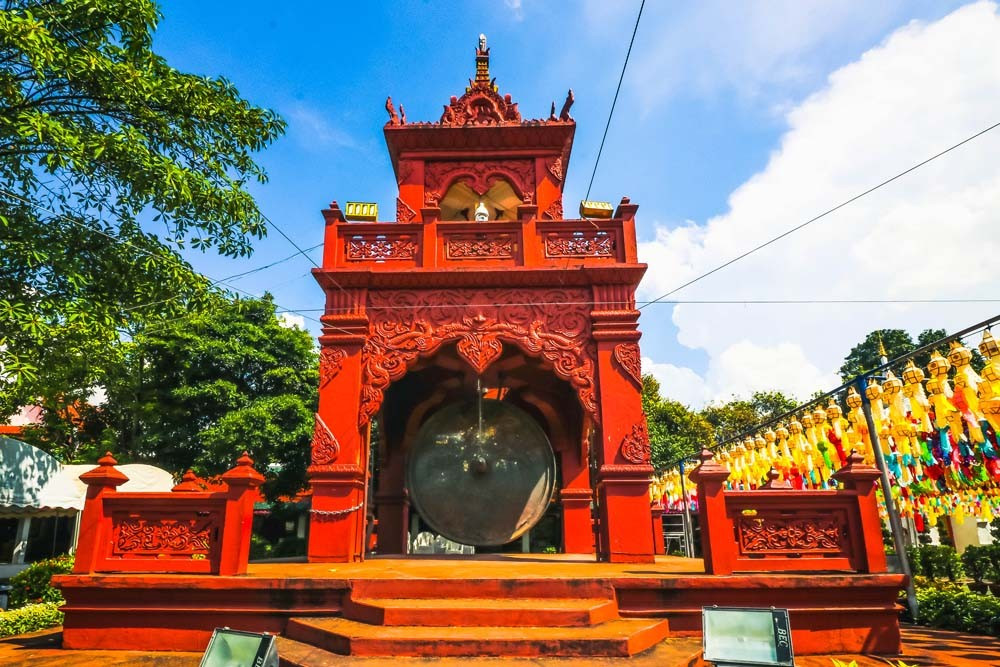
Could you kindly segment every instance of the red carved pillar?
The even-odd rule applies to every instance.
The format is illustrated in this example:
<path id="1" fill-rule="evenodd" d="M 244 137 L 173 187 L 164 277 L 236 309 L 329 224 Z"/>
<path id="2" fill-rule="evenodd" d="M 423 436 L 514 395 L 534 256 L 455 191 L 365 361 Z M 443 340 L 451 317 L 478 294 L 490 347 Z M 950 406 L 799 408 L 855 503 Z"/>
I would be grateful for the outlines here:
<path id="1" fill-rule="evenodd" d="M 662 518 L 664 510 L 661 503 L 657 502 L 652 504 L 650 508 L 651 520 L 651 526 L 653 534 L 654 548 L 655 554 L 664 555 L 666 552 L 663 530 L 663 520 Z"/>
<path id="2" fill-rule="evenodd" d="M 378 554 L 405 554 L 407 550 L 409 511 L 408 499 L 404 492 L 404 456 L 400 448 L 387 446 L 379 473 L 378 490 L 375 498 L 378 520 Z"/>
<path id="3" fill-rule="evenodd" d="M 733 572 L 736 553 L 736 546 L 732 522 L 727 515 L 723 487 L 730 474 L 725 467 L 715 462 L 711 451 L 704 449 L 699 457 L 701 462 L 688 476 L 697 486 L 698 511 L 705 571 L 709 574 L 729 574 Z"/>
<path id="4" fill-rule="evenodd" d="M 639 313 L 634 306 L 634 285 L 595 285 L 592 318 L 593 337 L 596 342 L 600 418 L 598 454 L 600 458 L 597 493 L 600 516 L 600 559 L 614 562 L 653 562 L 654 546 L 649 513 L 650 502 L 649 485 L 653 469 L 650 463 L 650 448 L 645 419 L 641 405 L 641 375 L 639 360 L 637 321 Z"/>
<path id="5" fill-rule="evenodd" d="M 585 461 L 581 461 L 581 455 L 577 452 L 566 449 L 561 452 L 561 466 L 563 487 L 560 491 L 560 497 L 563 513 L 563 553 L 590 554 L 595 553 L 594 536 L 591 508 L 593 492 L 589 485 L 589 472 Z"/>
<path id="6" fill-rule="evenodd" d="M 365 311 L 366 289 L 347 289 L 324 285 L 327 289 L 327 313 L 322 317 L 323 334 L 319 339 L 321 346 L 319 402 L 308 474 L 313 492 L 307 553 L 309 561 L 349 562 L 363 560 L 366 512 L 365 499 L 368 480 L 368 422 L 360 420 L 361 389 L 364 385 L 362 350 L 367 335 L 368 319 Z"/>
<path id="7" fill-rule="evenodd" d="M 245 453 L 236 461 L 236 466 L 222 475 L 222 479 L 228 486 L 226 498 L 218 570 L 219 575 L 246 574 L 250 549 L 254 503 L 257 497 L 256 489 L 264 482 L 263 476 L 254 469 L 252 459 Z"/>
<path id="8" fill-rule="evenodd" d="M 845 490 L 856 494 L 858 504 L 860 535 L 851 535 L 851 541 L 855 544 L 862 544 L 865 550 L 864 571 L 868 573 L 887 572 L 887 566 L 881 532 L 882 526 L 879 514 L 875 483 L 881 475 L 875 467 L 865 464 L 863 455 L 855 451 L 851 453 L 845 465 L 832 475 L 833 479 L 843 483 Z"/>
<path id="9" fill-rule="evenodd" d="M 85 504 L 80 517 L 80 526 L 73 572 L 77 574 L 84 574 L 93 572 L 106 540 L 110 539 L 111 528 L 110 519 L 104 509 L 104 499 L 107 495 L 116 493 L 116 488 L 128 481 L 128 477 L 115 468 L 117 462 L 108 451 L 98 462 L 98 467 L 80 475 L 80 480 L 87 485 L 87 490 Z"/>

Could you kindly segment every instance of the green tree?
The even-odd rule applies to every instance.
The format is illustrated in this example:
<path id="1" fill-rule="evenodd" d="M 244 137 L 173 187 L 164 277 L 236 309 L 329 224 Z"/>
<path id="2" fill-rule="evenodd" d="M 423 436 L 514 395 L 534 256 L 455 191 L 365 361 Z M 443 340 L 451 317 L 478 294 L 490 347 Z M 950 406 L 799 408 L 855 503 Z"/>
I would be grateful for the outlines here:
<path id="1" fill-rule="evenodd" d="M 241 452 L 246 449 L 269 480 L 264 491 L 271 497 L 294 492 L 303 487 L 317 398 L 318 359 L 308 332 L 280 325 L 270 298 L 235 300 L 215 295 L 206 309 L 191 316 L 154 326 L 121 344 L 123 352 L 118 365 L 104 374 L 105 401 L 101 406 L 78 411 L 74 422 L 55 412 L 28 438 L 61 459 L 91 461 L 102 449 L 111 449 L 121 462 L 149 462 L 178 474 L 189 467 L 203 475 L 219 474 L 231 467 Z M 73 432 L 75 439 L 65 440 L 65 432 Z"/>
<path id="2" fill-rule="evenodd" d="M 267 180 L 252 156 L 282 134 L 285 124 L 271 111 L 248 104 L 229 81 L 179 72 L 152 50 L 152 36 L 161 14 L 151 0 L 9 0 L 0 11 L 0 378 L 0 415 L 10 413 L 36 392 L 31 384 L 47 347 L 72 347 L 85 338 L 95 367 L 111 358 L 122 331 L 134 332 L 150 319 L 174 317 L 205 299 L 208 285 L 177 253 L 186 246 L 238 257 L 251 253 L 251 239 L 265 235 L 266 222 L 246 188 L 249 182 Z"/>
<path id="3" fill-rule="evenodd" d="M 682 458 L 694 455 L 704 447 L 714 444 L 714 435 L 712 427 L 702 416 L 676 401 L 661 397 L 659 382 L 651 375 L 643 375 L 642 405 L 646 416 L 651 446 L 653 467 L 662 469 Z"/>
<path id="4" fill-rule="evenodd" d="M 759 424 L 795 408 L 800 403 L 778 391 L 757 391 L 748 399 L 735 398 L 725 403 L 711 403 L 701 411 L 701 415 L 711 424 L 717 437 L 723 441 L 741 434 Z"/>
<path id="5" fill-rule="evenodd" d="M 880 342 L 884 347 L 887 359 L 892 360 L 945 337 L 948 333 L 943 329 L 927 329 L 921 332 L 915 342 L 907 331 L 899 329 L 883 329 L 870 332 L 863 341 L 853 347 L 845 358 L 840 370 L 841 377 L 845 381 L 869 371 L 881 365 Z M 972 341 L 966 342 L 972 352 L 971 366 L 978 371 L 986 364 Z M 930 351 L 914 356 L 914 363 L 925 371 L 931 356 Z M 947 356 L 948 345 L 941 345 L 939 351 Z"/>

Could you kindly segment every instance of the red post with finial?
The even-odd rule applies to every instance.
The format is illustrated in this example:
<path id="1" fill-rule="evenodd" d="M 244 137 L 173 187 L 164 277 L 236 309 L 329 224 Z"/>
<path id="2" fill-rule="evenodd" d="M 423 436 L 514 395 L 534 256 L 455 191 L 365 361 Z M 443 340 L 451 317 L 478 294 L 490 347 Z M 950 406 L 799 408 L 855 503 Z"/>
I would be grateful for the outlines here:
<path id="1" fill-rule="evenodd" d="M 109 451 L 97 461 L 99 466 L 79 476 L 87 486 L 87 493 L 84 507 L 80 517 L 80 527 L 73 573 L 81 574 L 94 572 L 104 543 L 110 536 L 111 519 L 104 507 L 104 499 L 107 495 L 116 493 L 117 487 L 128 481 L 128 477 L 114 467 L 117 463 Z"/>
<path id="2" fill-rule="evenodd" d="M 663 529 L 663 504 L 658 501 L 651 504 L 651 526 L 653 534 L 654 552 L 659 555 L 664 555 L 666 551 Z"/>
<path id="3" fill-rule="evenodd" d="M 846 464 L 832 475 L 832 479 L 843 483 L 845 491 L 853 492 L 856 496 L 860 530 L 853 538 L 863 542 L 864 550 L 864 562 L 862 566 L 867 573 L 887 572 L 887 566 L 882 538 L 882 523 L 879 515 L 875 484 L 880 476 L 879 469 L 864 463 L 864 457 L 855 450 L 848 457 Z"/>
<path id="4" fill-rule="evenodd" d="M 731 574 L 734 569 L 734 562 L 736 555 L 732 522 L 726 512 L 726 503 L 723 490 L 730 473 L 725 467 L 715 462 L 712 452 L 704 448 L 699 456 L 701 463 L 690 473 L 689 478 L 697 485 L 698 511 L 705 571 L 709 574 Z"/>
<path id="5" fill-rule="evenodd" d="M 253 468 L 253 461 L 245 451 L 236 462 L 236 466 L 222 475 L 222 479 L 228 487 L 225 509 L 219 569 L 219 575 L 245 574 L 248 564 L 254 504 L 257 497 L 256 489 L 263 483 L 264 477 Z"/>

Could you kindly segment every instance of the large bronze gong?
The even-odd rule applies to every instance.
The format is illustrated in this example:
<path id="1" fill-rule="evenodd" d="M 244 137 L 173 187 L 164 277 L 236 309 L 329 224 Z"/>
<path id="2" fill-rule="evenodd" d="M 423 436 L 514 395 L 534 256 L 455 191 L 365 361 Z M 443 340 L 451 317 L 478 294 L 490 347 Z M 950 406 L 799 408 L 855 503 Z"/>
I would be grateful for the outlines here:
<path id="1" fill-rule="evenodd" d="M 419 430 L 409 454 L 407 485 L 411 502 L 434 531 L 458 543 L 479 546 L 501 545 L 516 539 L 538 522 L 546 511 L 556 482 L 556 471 L 554 454 L 546 435 L 534 419 L 521 409 L 502 401 L 483 400 L 451 404 L 431 416 Z"/>

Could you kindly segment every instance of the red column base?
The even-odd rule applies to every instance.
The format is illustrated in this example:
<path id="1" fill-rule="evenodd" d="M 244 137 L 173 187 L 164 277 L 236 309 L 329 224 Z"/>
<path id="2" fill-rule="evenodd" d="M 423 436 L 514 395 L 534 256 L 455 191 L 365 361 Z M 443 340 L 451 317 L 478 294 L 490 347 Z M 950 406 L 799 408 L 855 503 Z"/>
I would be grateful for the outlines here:
<path id="1" fill-rule="evenodd" d="M 607 465 L 600 468 L 598 488 L 602 535 L 600 559 L 609 562 L 638 563 L 654 563 L 654 545 L 650 521 L 649 481 L 653 471 L 650 465 Z"/>
<path id="2" fill-rule="evenodd" d="M 377 550 L 379 554 L 405 554 L 407 550 L 407 545 L 409 506 L 407 498 L 404 494 L 377 494 L 375 500 L 377 508 L 378 525 L 377 530 Z"/>
<path id="3" fill-rule="evenodd" d="M 590 488 L 568 488 L 560 490 L 560 496 L 563 512 L 563 552 L 570 554 L 595 554 L 595 544 L 591 508 L 593 493 Z"/>
<path id="4" fill-rule="evenodd" d="M 365 522 L 364 489 L 365 473 L 358 465 L 328 465 L 309 467 L 310 484 L 313 490 L 307 557 L 309 562 L 352 562 L 364 560 L 364 532 Z"/>

